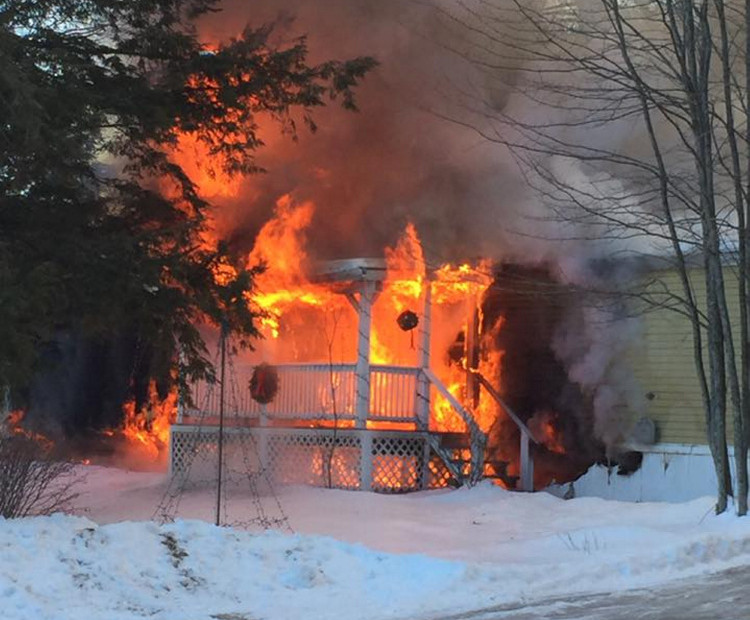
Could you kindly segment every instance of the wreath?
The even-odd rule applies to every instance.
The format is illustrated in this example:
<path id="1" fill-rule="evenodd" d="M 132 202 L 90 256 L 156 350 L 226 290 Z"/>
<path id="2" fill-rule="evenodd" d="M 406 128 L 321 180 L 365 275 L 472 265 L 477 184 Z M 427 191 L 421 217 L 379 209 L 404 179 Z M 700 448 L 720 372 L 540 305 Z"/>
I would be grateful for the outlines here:
<path id="1" fill-rule="evenodd" d="M 266 363 L 262 363 L 256 366 L 249 382 L 249 386 L 251 397 L 257 402 L 261 404 L 267 404 L 273 401 L 278 392 L 279 386 L 279 379 L 278 372 L 273 366 Z"/>
<path id="2" fill-rule="evenodd" d="M 400 328 L 404 331 L 410 331 L 417 327 L 419 323 L 418 316 L 413 311 L 409 310 L 404 310 L 397 318 L 397 323 Z"/>

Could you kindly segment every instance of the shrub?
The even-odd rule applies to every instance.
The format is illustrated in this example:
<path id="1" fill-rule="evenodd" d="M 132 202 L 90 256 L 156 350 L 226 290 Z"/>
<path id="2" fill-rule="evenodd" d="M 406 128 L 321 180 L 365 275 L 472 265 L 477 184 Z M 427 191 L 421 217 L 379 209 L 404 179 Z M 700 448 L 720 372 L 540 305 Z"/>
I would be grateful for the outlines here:
<path id="1" fill-rule="evenodd" d="M 81 478 L 72 462 L 58 458 L 51 447 L 23 436 L 0 436 L 0 516 L 7 518 L 14 518 L 38 515 L 46 515 L 70 509 L 73 501 L 79 494 L 74 489 Z"/>

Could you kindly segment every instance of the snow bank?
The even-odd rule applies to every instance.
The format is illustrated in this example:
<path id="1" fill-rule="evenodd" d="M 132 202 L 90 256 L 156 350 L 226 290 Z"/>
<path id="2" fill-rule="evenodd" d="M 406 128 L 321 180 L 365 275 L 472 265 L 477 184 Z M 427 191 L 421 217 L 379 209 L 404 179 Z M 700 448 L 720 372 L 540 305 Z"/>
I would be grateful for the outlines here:
<path id="1" fill-rule="evenodd" d="M 628 504 L 588 498 L 565 501 L 546 494 L 513 494 L 484 483 L 477 488 L 393 496 L 303 488 L 285 489 L 279 498 L 297 534 L 218 528 L 199 520 L 181 520 L 161 526 L 147 520 L 112 522 L 118 506 L 123 518 L 144 518 L 141 512 L 154 510 L 154 499 L 163 489 L 154 474 L 133 474 L 104 469 L 91 471 L 85 508 L 92 520 L 65 515 L 0 522 L 0 588 L 4 620 L 119 620 L 150 617 L 157 620 L 288 619 L 415 618 L 572 592 L 610 591 L 656 584 L 675 578 L 710 572 L 750 561 L 750 520 L 712 514 L 709 497 L 683 504 Z M 186 499 L 186 513 L 211 510 L 210 493 L 196 493 Z M 244 506 L 240 491 L 227 504 Z"/>

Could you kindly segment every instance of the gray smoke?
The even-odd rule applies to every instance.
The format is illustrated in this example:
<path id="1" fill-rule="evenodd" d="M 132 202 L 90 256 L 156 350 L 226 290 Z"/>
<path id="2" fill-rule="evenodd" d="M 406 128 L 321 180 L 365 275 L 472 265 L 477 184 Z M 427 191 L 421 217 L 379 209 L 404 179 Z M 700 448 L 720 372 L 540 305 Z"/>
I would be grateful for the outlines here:
<path id="1" fill-rule="evenodd" d="M 215 39 L 232 35 L 248 21 L 253 24 L 278 20 L 281 25 L 279 37 L 288 39 L 307 32 L 313 60 L 372 55 L 381 63 L 358 91 L 359 113 L 348 113 L 334 105 L 316 112 L 317 134 L 302 133 L 299 144 L 269 135 L 270 147 L 260 154 L 260 162 L 269 173 L 246 180 L 239 199 L 223 201 L 219 218 L 231 230 L 235 241 L 247 249 L 261 225 L 270 217 L 276 198 L 289 192 L 299 201 L 313 199 L 317 210 L 309 233 L 311 250 L 320 258 L 340 258 L 364 255 L 381 255 L 385 246 L 394 244 L 408 220 L 416 224 L 429 259 L 436 262 L 482 256 L 501 258 L 516 251 L 521 259 L 530 250 L 509 234 L 530 200 L 507 152 L 488 143 L 473 130 L 437 117 L 458 86 L 481 78 L 474 65 L 445 48 L 439 17 L 430 7 L 411 2 L 344 0 L 301 1 L 282 0 L 262 3 L 228 2 L 224 11 L 208 20 L 201 31 Z M 278 17 L 294 15 L 294 20 Z"/>
<path id="2" fill-rule="evenodd" d="M 605 235 L 588 211 L 626 207 L 624 217 L 640 217 L 638 201 L 633 199 L 630 182 L 610 172 L 589 170 L 574 160 L 560 157 L 546 162 L 550 177 L 537 179 L 532 190 L 509 150 L 491 139 L 503 130 L 485 116 L 510 114 L 533 123 L 548 114 L 553 121 L 565 120 L 566 112 L 528 104 L 517 89 L 529 67 L 521 60 L 490 67 L 492 42 L 472 29 L 480 18 L 461 11 L 460 6 L 481 7 L 492 3 L 429 2 L 348 0 L 279 0 L 250 3 L 237 0 L 227 2 L 222 12 L 204 19 L 200 33 L 214 40 L 236 35 L 246 23 L 254 25 L 276 21 L 279 41 L 307 33 L 313 61 L 371 54 L 381 63 L 358 91 L 359 113 L 353 114 L 331 106 L 316 112 L 317 134 L 301 134 L 298 144 L 270 132 L 258 161 L 269 173 L 244 180 L 239 197 L 219 200 L 218 226 L 240 252 L 249 250 L 260 227 L 271 217 L 276 199 L 289 192 L 297 201 L 313 200 L 317 207 L 309 233 L 310 251 L 318 259 L 382 255 L 383 248 L 394 243 L 408 221 L 417 225 L 429 263 L 489 256 L 500 262 L 549 265 L 560 281 L 583 288 L 612 284 L 590 269 L 589 262 L 621 252 L 648 251 L 647 242 Z M 583 302 L 560 322 L 552 347 L 567 369 L 568 376 L 593 402 L 596 436 L 610 444 L 626 435 L 622 412 L 640 408 L 640 393 L 629 373 L 624 352 L 637 329 L 637 320 L 622 317 L 618 304 L 586 306 Z M 586 140 L 634 148 L 632 127 L 617 125 L 591 132 Z M 570 196 L 553 189 L 555 175 L 567 180 L 588 203 L 570 205 Z M 499 0 L 503 12 L 510 5 Z"/>

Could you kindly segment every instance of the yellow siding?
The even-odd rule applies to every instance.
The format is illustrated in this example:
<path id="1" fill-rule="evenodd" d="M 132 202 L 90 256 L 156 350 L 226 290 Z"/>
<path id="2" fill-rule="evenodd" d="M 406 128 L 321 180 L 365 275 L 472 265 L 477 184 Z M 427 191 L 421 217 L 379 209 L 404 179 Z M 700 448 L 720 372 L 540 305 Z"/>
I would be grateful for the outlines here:
<path id="1" fill-rule="evenodd" d="M 654 396 L 647 403 L 646 415 L 656 421 L 660 442 L 673 443 L 706 444 L 706 438 L 704 409 L 694 361 L 692 329 L 688 319 L 673 310 L 665 309 L 647 309 L 643 316 L 644 337 L 634 352 L 634 370 L 645 394 Z M 671 271 L 654 274 L 669 290 L 681 295 L 682 291 L 678 273 Z M 737 282 L 727 269 L 725 273 L 728 299 L 732 310 L 737 310 Z M 694 270 L 691 277 L 698 300 L 702 302 L 705 298 L 705 286 L 702 270 Z M 731 430 L 731 412 L 727 411 L 727 425 Z M 732 312 L 734 324 L 737 312 Z"/>

